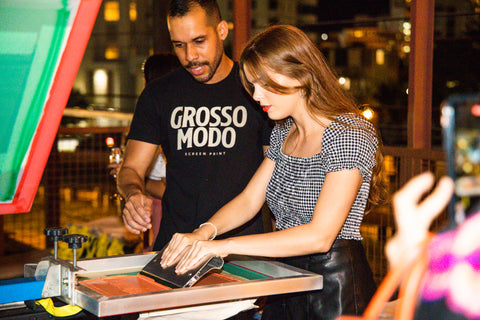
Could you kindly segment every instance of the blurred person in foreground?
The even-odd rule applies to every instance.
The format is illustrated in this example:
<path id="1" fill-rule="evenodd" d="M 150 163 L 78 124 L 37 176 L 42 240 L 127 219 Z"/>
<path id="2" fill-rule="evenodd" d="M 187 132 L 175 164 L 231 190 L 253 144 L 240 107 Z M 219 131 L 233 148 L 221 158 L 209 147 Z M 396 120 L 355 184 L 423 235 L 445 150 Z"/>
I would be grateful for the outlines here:
<path id="1" fill-rule="evenodd" d="M 427 255 L 428 264 L 420 284 L 418 302 L 414 316 L 416 320 L 443 319 L 455 320 L 480 319 L 480 211 L 471 215 L 455 229 L 446 230 L 435 235 L 430 240 L 428 236 L 431 223 L 446 207 L 452 196 L 454 188 L 453 181 L 448 177 L 443 177 L 432 191 L 430 191 L 435 183 L 433 173 L 427 172 L 413 178 L 401 189 L 394 195 L 393 202 L 395 216 L 397 227 L 397 232 L 387 244 L 386 253 L 392 268 L 408 261 L 418 260 L 422 255 Z M 426 252 L 423 249 L 427 240 Z"/>
<path id="2" fill-rule="evenodd" d="M 379 173 L 383 161 L 379 148 L 380 140 L 373 125 L 362 116 L 357 105 L 338 83 L 337 77 L 327 64 L 325 58 L 304 32 L 292 26 L 281 25 L 268 28 L 252 39 L 243 51 L 240 61 L 242 83 L 271 119 L 277 121 L 271 136 L 270 147 L 263 162 L 244 190 L 192 233 L 186 234 L 176 233 L 163 253 L 162 266 L 166 267 L 177 263 L 176 273 L 184 273 L 204 260 L 206 256 L 215 255 L 225 257 L 231 254 L 271 257 L 275 257 L 282 262 L 323 275 L 323 290 L 268 297 L 261 319 L 334 319 L 343 314 L 361 315 L 376 288 L 361 242 L 360 226 L 368 203 L 377 204 L 381 188 Z M 277 232 L 229 238 L 222 240 L 208 241 L 249 221 L 266 200 L 275 217 Z"/>
<path id="3" fill-rule="evenodd" d="M 151 202 L 146 195 L 145 186 L 146 172 L 160 144 L 167 159 L 166 174 L 167 185 L 162 201 L 162 219 L 154 250 L 161 250 L 175 232 L 191 232 L 244 188 L 263 160 L 263 149 L 268 143 L 271 130 L 259 107 L 242 87 L 238 74 L 238 66 L 224 53 L 223 42 L 228 34 L 228 23 L 221 19 L 219 7 L 215 0 L 174 0 L 169 3 L 167 15 L 168 28 L 174 51 L 182 66 L 166 76 L 156 80 L 145 88 L 137 103 L 126 146 L 124 162 L 118 176 L 118 188 L 126 203 L 123 212 L 123 220 L 127 229 L 134 233 L 144 232 L 151 228 Z M 248 224 L 234 231 L 247 234 L 264 232 L 260 209 L 255 218 Z"/>

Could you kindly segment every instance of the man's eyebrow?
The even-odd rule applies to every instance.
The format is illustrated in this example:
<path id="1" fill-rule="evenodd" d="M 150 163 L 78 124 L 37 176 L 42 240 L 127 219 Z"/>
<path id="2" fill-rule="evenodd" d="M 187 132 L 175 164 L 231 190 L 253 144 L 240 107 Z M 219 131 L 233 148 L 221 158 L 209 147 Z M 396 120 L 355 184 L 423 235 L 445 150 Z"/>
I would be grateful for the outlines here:
<path id="1" fill-rule="evenodd" d="M 203 40 L 207 37 L 204 35 L 200 35 L 202 36 L 198 36 L 189 41 L 190 42 L 194 42 L 199 40 Z M 185 43 L 185 42 L 178 40 L 172 39 L 171 42 L 174 43 Z"/>

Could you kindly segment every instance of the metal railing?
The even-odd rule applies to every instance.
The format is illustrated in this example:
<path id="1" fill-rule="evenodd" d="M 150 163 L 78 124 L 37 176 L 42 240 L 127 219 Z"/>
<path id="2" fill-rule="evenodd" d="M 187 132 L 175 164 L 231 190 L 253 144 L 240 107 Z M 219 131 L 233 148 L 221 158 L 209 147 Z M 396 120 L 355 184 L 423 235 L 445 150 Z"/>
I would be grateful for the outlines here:
<path id="1" fill-rule="evenodd" d="M 412 177 L 426 171 L 431 171 L 437 179 L 446 174 L 446 165 L 444 152 L 440 150 L 427 150 L 415 149 L 404 147 L 391 147 L 383 146 L 384 162 L 384 179 L 389 196 L 393 195 L 400 188 Z M 387 272 L 388 266 L 384 252 L 384 248 L 387 241 L 395 231 L 395 224 L 392 207 L 390 201 L 386 205 L 376 208 L 366 216 L 361 227 L 361 231 L 364 238 L 364 244 L 368 259 L 372 267 L 377 284 L 381 281 Z M 446 210 L 433 222 L 432 231 L 437 231 L 445 225 L 447 218 Z"/>

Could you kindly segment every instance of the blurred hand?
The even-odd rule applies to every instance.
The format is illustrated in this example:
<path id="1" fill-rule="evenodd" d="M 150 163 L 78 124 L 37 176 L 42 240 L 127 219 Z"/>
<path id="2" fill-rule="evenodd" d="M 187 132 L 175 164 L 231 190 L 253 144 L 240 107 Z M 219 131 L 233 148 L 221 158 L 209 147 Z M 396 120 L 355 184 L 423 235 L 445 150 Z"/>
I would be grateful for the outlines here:
<path id="1" fill-rule="evenodd" d="M 127 198 L 123 211 L 122 218 L 127 229 L 132 233 L 139 234 L 146 231 L 152 227 L 151 222 L 152 204 L 152 200 L 145 195 L 141 193 L 137 193 Z"/>
<path id="2" fill-rule="evenodd" d="M 408 260 L 416 258 L 421 251 L 423 242 L 427 239 L 430 226 L 433 220 L 443 211 L 450 200 L 454 189 L 453 181 L 448 177 L 443 177 L 431 193 L 425 199 L 421 200 L 424 195 L 431 189 L 434 183 L 434 177 L 432 173 L 426 172 L 412 178 L 406 185 L 396 192 L 393 198 L 393 207 L 397 228 L 397 232 L 388 242 L 386 246 L 386 255 L 392 267 Z"/>
<path id="3" fill-rule="evenodd" d="M 121 164 L 122 163 L 111 163 L 107 165 L 107 169 L 110 175 L 114 177 L 115 178 L 117 177 L 120 170 Z"/>

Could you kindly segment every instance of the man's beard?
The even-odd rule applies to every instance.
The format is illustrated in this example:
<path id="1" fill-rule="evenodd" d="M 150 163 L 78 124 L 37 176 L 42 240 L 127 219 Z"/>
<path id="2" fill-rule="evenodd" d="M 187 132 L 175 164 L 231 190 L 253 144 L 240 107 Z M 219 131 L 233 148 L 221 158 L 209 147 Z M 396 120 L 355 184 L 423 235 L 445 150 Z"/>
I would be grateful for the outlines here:
<path id="1" fill-rule="evenodd" d="M 197 76 L 194 75 L 190 72 L 195 79 L 197 81 L 201 83 L 205 83 L 211 80 L 215 74 L 221 62 L 222 58 L 223 51 L 222 50 L 222 54 L 217 57 L 213 62 L 213 64 L 212 64 L 208 61 L 198 62 L 200 61 L 193 61 L 188 63 L 185 67 L 189 72 L 192 67 L 194 67 L 193 68 L 201 66 L 206 66 L 208 71 L 207 74 L 204 74 Z"/>
<path id="2" fill-rule="evenodd" d="M 206 62 L 192 62 L 188 63 L 185 67 L 195 79 L 197 81 L 201 83 L 204 83 L 209 81 L 213 76 L 214 72 L 210 66 L 210 64 L 207 60 Z M 207 68 L 207 72 L 206 74 L 204 73 L 200 75 L 194 75 L 190 70 L 191 68 L 195 68 L 201 66 L 206 66 Z"/>

